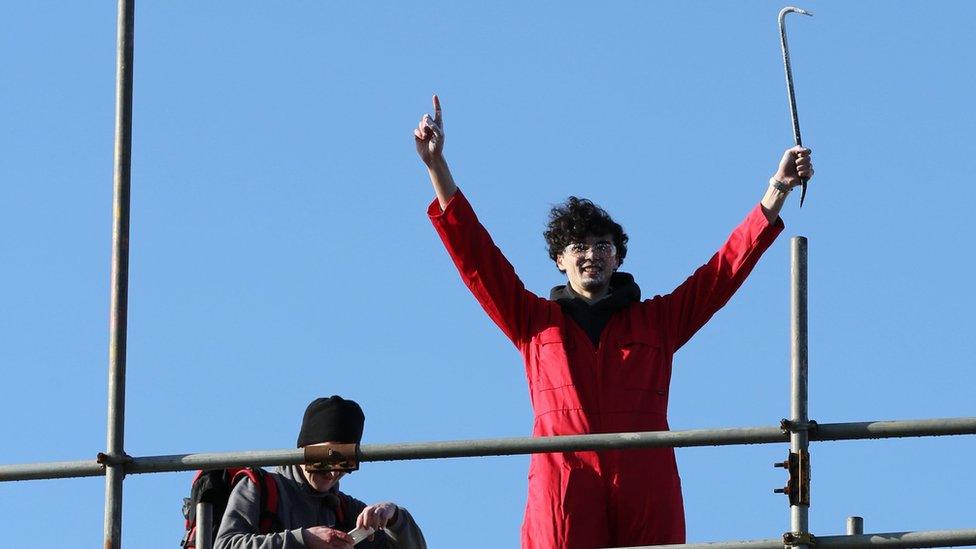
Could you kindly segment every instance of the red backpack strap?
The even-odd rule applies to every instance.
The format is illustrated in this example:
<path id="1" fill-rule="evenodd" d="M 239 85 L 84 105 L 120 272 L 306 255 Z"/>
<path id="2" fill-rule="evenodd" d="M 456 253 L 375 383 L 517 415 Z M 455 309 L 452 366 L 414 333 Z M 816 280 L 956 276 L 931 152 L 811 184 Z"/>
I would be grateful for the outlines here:
<path id="1" fill-rule="evenodd" d="M 277 511 L 279 498 L 278 487 L 273 477 L 260 468 L 242 468 L 234 474 L 233 481 L 234 486 L 243 476 L 249 478 L 259 491 L 261 508 L 259 523 L 260 533 L 270 533 L 279 530 Z"/>
<path id="2" fill-rule="evenodd" d="M 261 471 L 261 477 L 264 483 L 262 494 L 263 507 L 261 521 L 261 529 L 262 533 L 269 533 L 279 530 L 277 511 L 279 500 L 278 485 L 274 478 L 270 475 L 265 474 Z"/>

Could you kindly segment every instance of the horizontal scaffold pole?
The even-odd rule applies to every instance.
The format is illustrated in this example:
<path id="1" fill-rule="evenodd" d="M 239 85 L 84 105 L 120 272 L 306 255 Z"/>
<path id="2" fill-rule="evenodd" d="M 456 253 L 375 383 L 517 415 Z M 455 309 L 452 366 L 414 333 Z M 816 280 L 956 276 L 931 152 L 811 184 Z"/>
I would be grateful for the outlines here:
<path id="1" fill-rule="evenodd" d="M 946 547 L 976 545 L 976 529 L 961 529 L 957 530 L 943 530 L 878 533 L 858 535 L 815 536 L 816 548 L 838 549 L 872 547 L 904 548 L 929 547 Z M 765 539 L 763 540 L 736 541 L 632 547 L 626 549 L 715 549 L 720 547 L 724 549 L 784 549 L 784 539 Z"/>
<path id="2" fill-rule="evenodd" d="M 782 443 L 789 442 L 789 433 L 780 426 L 772 427 L 756 427 L 538 437 L 521 437 L 494 439 L 361 445 L 359 459 L 363 462 L 511 455 L 553 452 L 668 447 L 724 446 L 735 445 Z M 810 441 L 850 440 L 976 434 L 976 417 L 938 419 L 821 424 L 809 427 Z M 167 472 L 247 466 L 266 466 L 298 464 L 304 462 L 304 452 L 300 449 L 187 454 L 128 458 L 125 464 L 126 474 Z M 99 476 L 104 475 L 104 465 L 95 460 L 8 465 L 0 466 L 0 482 L 10 481 Z"/>

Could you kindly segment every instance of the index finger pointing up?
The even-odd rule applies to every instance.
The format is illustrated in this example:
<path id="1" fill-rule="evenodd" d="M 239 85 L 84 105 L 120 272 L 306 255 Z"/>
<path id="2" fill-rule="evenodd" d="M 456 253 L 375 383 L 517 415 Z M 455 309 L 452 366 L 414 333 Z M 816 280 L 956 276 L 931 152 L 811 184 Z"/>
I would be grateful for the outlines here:
<path id="1" fill-rule="evenodd" d="M 442 128 L 442 112 L 440 102 L 438 96 L 435 94 L 432 99 L 435 113 L 434 121 L 437 126 Z"/>

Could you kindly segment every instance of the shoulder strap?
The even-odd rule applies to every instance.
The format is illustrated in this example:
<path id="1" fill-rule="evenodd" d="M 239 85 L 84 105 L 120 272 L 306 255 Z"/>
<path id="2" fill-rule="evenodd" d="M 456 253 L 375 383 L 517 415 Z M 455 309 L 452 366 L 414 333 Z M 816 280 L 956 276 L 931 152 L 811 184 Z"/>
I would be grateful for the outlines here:
<path id="1" fill-rule="evenodd" d="M 281 530 L 277 512 L 279 503 L 278 486 L 273 476 L 265 474 L 263 470 L 259 469 L 261 478 L 263 482 L 262 499 L 262 508 L 261 529 L 263 533 L 269 533 Z"/>
<path id="2" fill-rule="evenodd" d="M 261 510 L 259 527 L 260 533 L 269 533 L 280 530 L 277 513 L 279 499 L 278 488 L 273 476 L 269 475 L 261 468 L 241 468 L 235 474 L 231 485 L 235 485 L 242 478 L 246 476 L 259 490 Z"/>

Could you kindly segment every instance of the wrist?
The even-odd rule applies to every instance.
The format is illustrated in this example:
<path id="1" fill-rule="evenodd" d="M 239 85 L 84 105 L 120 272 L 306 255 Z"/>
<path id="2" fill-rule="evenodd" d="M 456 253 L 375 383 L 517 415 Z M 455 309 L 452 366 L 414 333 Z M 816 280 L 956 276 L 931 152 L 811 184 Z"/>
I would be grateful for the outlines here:
<path id="1" fill-rule="evenodd" d="M 777 176 L 773 176 L 769 181 L 770 190 L 774 190 L 785 195 L 791 192 L 793 188 L 793 186 Z"/>
<path id="2" fill-rule="evenodd" d="M 447 168 L 447 164 L 446 160 L 442 154 L 436 156 L 431 158 L 426 164 L 429 171 L 438 173 L 441 172 Z"/>

